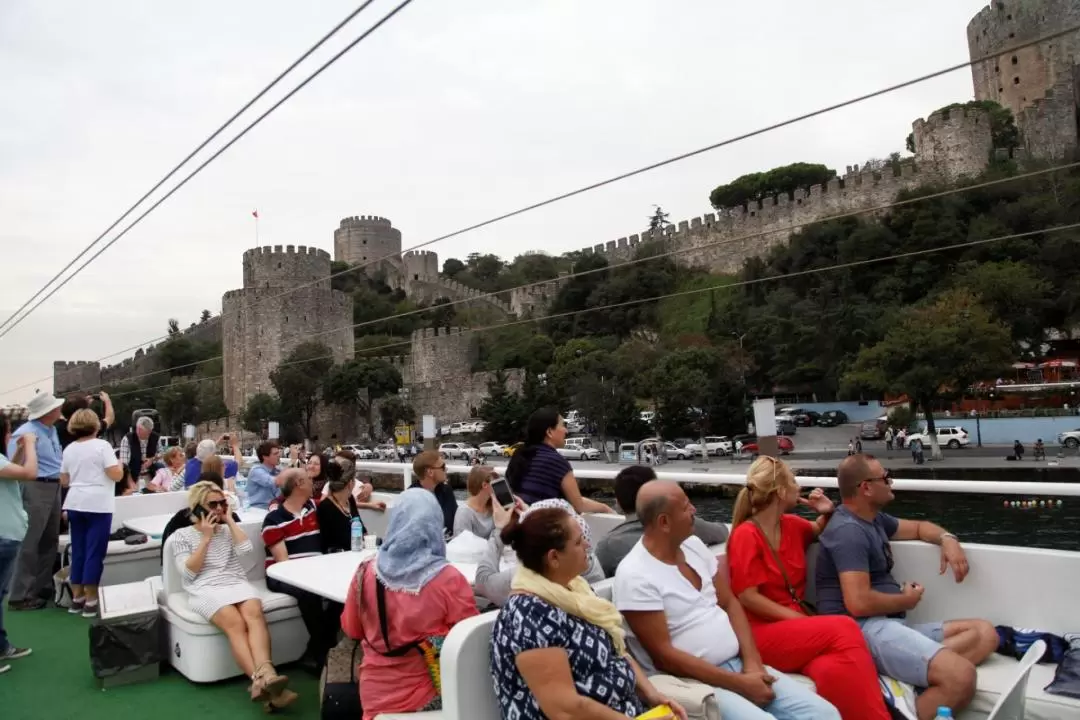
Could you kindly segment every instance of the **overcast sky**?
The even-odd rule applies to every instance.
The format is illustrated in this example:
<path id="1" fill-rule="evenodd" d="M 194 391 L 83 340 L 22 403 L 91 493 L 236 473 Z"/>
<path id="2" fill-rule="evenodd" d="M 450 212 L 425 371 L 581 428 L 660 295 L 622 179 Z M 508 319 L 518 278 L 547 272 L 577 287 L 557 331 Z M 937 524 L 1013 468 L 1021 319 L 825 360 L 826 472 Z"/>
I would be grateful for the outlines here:
<path id="1" fill-rule="evenodd" d="M 305 244 L 333 250 L 333 232 L 342 216 L 378 213 L 402 230 L 405 247 L 570 189 L 967 59 L 966 24 L 986 0 L 862 0 L 725 2 L 702 0 L 415 0 L 170 199 L 0 343 L 0 404 L 25 402 L 34 392 L 26 383 L 49 390 L 52 360 L 94 360 L 162 334 L 171 316 L 188 326 L 204 308 L 220 313 L 222 292 L 241 286 L 241 252 L 255 244 L 253 208 L 261 214 L 260 244 Z M 0 320 L 4 319 L 231 113 L 358 4 L 359 0 L 284 1 L 5 0 L 0 9 L 0 242 L 5 252 Z M 442 259 L 492 251 L 508 259 L 528 249 L 559 253 L 641 232 L 655 202 L 676 222 L 709 212 L 708 191 L 735 176 L 797 161 L 822 162 L 838 169 L 901 150 L 913 120 L 947 103 L 972 98 L 970 72 L 959 73 L 664 168 L 432 247 Z M 377 0 L 309 63 L 313 69 L 398 2 Z"/>

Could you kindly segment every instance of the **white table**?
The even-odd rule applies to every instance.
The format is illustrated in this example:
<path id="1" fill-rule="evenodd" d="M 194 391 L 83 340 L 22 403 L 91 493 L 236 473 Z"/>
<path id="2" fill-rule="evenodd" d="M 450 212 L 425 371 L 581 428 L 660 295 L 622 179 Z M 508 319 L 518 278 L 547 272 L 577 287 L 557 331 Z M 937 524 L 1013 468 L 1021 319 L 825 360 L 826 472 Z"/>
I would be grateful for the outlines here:
<path id="1" fill-rule="evenodd" d="M 268 577 L 318 595 L 335 602 L 345 604 L 349 587 L 361 562 L 374 557 L 376 551 L 367 550 L 358 552 L 343 552 L 299 559 L 271 565 L 266 572 Z M 461 572 L 470 585 L 474 583 L 477 570 L 476 563 L 450 563 Z"/>
<path id="2" fill-rule="evenodd" d="M 175 513 L 171 514 L 164 514 L 133 518 L 123 521 L 124 527 L 156 539 L 161 537 L 168 522 L 174 517 Z M 250 508 L 237 511 L 242 524 L 261 524 L 267 513 L 266 509 L 254 508 Z"/>

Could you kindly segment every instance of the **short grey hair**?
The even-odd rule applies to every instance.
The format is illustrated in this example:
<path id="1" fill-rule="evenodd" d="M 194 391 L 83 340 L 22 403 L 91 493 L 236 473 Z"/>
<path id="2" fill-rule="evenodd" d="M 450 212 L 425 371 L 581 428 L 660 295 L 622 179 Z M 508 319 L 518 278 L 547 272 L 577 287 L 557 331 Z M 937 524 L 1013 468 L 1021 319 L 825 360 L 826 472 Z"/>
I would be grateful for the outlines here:
<path id="1" fill-rule="evenodd" d="M 197 445 L 195 457 L 201 462 L 217 454 L 217 445 L 213 439 L 204 439 Z"/>
<path id="2" fill-rule="evenodd" d="M 154 430 L 154 423 L 153 419 L 147 416 L 141 416 L 136 422 L 136 427 L 147 431 L 149 432 Z"/>

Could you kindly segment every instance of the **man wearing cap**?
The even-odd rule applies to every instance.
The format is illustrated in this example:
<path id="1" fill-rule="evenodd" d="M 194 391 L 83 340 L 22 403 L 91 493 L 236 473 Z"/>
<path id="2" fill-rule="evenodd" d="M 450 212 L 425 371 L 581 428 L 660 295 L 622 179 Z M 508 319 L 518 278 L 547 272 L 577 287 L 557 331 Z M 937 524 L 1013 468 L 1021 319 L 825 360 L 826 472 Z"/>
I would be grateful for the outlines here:
<path id="1" fill-rule="evenodd" d="M 60 420 L 63 401 L 48 393 L 37 393 L 28 404 L 28 421 L 12 433 L 7 450 L 7 457 L 15 457 L 20 436 L 32 433 L 37 436 L 38 476 L 36 481 L 21 484 L 23 506 L 28 518 L 28 525 L 21 549 L 11 590 L 9 608 L 13 610 L 36 610 L 45 607 L 47 598 L 53 594 L 52 574 L 58 547 L 61 514 L 61 491 L 59 478 L 62 458 L 61 446 L 55 423 Z"/>

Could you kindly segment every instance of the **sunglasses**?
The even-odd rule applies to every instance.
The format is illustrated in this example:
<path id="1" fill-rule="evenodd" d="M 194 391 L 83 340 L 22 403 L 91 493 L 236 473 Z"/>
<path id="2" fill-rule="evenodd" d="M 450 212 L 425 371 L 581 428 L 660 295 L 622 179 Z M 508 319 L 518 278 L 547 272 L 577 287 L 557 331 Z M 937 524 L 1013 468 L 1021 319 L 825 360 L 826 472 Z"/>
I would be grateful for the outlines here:
<path id="1" fill-rule="evenodd" d="M 216 510 L 223 509 L 227 508 L 228 504 L 226 500 L 212 500 L 207 502 L 207 506 L 209 509 Z"/>

